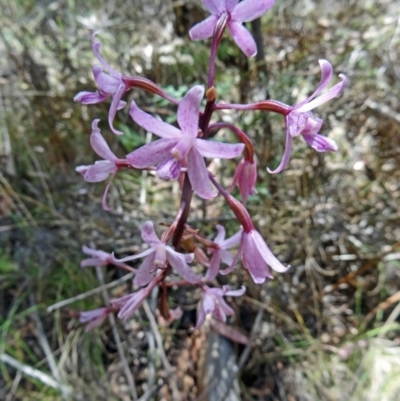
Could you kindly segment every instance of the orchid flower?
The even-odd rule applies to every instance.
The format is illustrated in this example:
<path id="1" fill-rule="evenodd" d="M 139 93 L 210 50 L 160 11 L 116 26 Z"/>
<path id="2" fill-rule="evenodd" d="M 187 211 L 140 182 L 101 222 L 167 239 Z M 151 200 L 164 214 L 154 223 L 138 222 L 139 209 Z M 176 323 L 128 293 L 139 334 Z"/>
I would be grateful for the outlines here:
<path id="1" fill-rule="evenodd" d="M 256 55 L 257 51 L 257 46 L 250 32 L 243 26 L 243 22 L 249 22 L 261 16 L 274 5 L 274 0 L 244 0 L 239 3 L 239 0 L 202 0 L 205 7 L 213 14 L 203 21 L 194 26 L 189 32 L 189 34 L 192 40 L 200 40 L 208 38 L 212 36 L 216 25 L 221 18 L 227 19 L 227 25 L 232 37 L 240 49 L 244 52 L 247 57 L 252 57 Z"/>
<path id="2" fill-rule="evenodd" d="M 95 42 L 95 37 L 98 33 L 98 30 L 91 35 L 91 43 L 94 54 L 100 63 L 102 65 L 95 65 L 93 68 L 93 75 L 98 87 L 98 92 L 80 92 L 74 97 L 74 101 L 84 104 L 96 104 L 102 102 L 112 96 L 112 103 L 109 111 L 108 120 L 112 132 L 118 135 L 124 134 L 114 128 L 113 123 L 117 110 L 121 109 L 126 105 L 126 101 L 121 101 L 121 99 L 124 94 L 129 88 L 128 84 L 124 82 L 123 75 L 111 67 L 100 54 L 101 42 Z"/>
<path id="3" fill-rule="evenodd" d="M 216 226 L 218 233 L 213 241 L 219 248 L 213 248 L 211 247 L 207 250 L 212 253 L 208 271 L 206 277 L 207 280 L 213 280 L 217 276 L 221 262 L 222 262 L 230 266 L 234 260 L 234 256 L 227 250 L 234 247 L 240 243 L 242 235 L 242 228 L 235 234 L 229 238 L 225 239 L 226 232 L 224 227 L 220 225 Z"/>
<path id="4" fill-rule="evenodd" d="M 290 111 L 285 117 L 286 139 L 286 143 L 283 157 L 278 167 L 274 170 L 267 169 L 270 174 L 275 174 L 280 172 L 288 165 L 291 153 L 292 145 L 292 138 L 301 134 L 304 140 L 313 148 L 319 152 L 335 151 L 338 149 L 337 145 L 333 140 L 318 134 L 323 123 L 323 119 L 315 118 L 311 110 L 339 95 L 344 89 L 346 82 L 346 77 L 342 74 L 338 75 L 342 81 L 335 85 L 322 95 L 320 94 L 330 82 L 333 74 L 333 69 L 331 64 L 326 60 L 321 59 L 319 62 L 321 69 L 321 80 L 317 88 L 313 94 L 305 100 L 292 107 Z"/>
<path id="5" fill-rule="evenodd" d="M 165 269 L 170 264 L 177 274 L 178 274 L 185 280 L 193 284 L 200 282 L 200 277 L 195 274 L 187 263 L 191 263 L 194 258 L 194 254 L 184 254 L 176 252 L 173 248 L 160 241 L 155 232 L 153 223 L 150 221 L 146 221 L 141 229 L 142 238 L 150 247 L 150 248 L 136 255 L 126 257 L 120 260 L 116 259 L 117 262 L 125 262 L 141 258 L 145 258 L 138 270 L 133 282 L 139 286 L 146 286 L 155 276 L 158 268 Z"/>
<path id="6" fill-rule="evenodd" d="M 106 211 L 111 209 L 107 206 L 106 198 L 111 184 L 116 174 L 122 166 L 126 166 L 128 163 L 126 160 L 120 159 L 112 152 L 101 133 L 98 127 L 99 119 L 95 119 L 92 123 L 92 132 L 90 138 L 90 142 L 93 149 L 98 155 L 105 160 L 96 161 L 95 164 L 87 166 L 78 166 L 75 170 L 80 173 L 86 182 L 97 182 L 104 181 L 111 173 L 111 178 L 107 185 L 103 195 L 102 202 L 103 207 Z"/>
<path id="7" fill-rule="evenodd" d="M 200 108 L 200 104 L 204 94 L 204 87 L 199 85 L 190 89 L 179 104 L 177 114 L 177 119 L 180 129 L 157 119 L 139 109 L 135 102 L 131 103 L 130 114 L 135 122 L 148 131 L 162 138 L 143 146 L 126 156 L 133 168 L 146 168 L 152 166 L 157 166 L 156 172 L 159 177 L 163 179 L 176 180 L 179 176 L 182 168 L 186 163 L 188 176 L 195 193 L 204 199 L 208 199 L 216 196 L 216 192 L 211 186 L 205 162 L 203 157 L 232 159 L 240 154 L 244 148 L 244 144 L 228 144 L 197 138 L 199 131 L 198 124 Z"/>
<path id="8" fill-rule="evenodd" d="M 216 318 L 225 322 L 227 317 L 228 316 L 232 316 L 234 313 L 233 309 L 227 304 L 223 298 L 223 296 L 240 296 L 244 294 L 246 289 L 242 285 L 242 288 L 238 290 L 231 290 L 229 286 L 226 285 L 221 288 L 213 288 L 205 287 L 201 300 L 199 304 L 197 319 L 196 325 L 194 329 L 197 329 L 201 327 L 205 321 L 207 315 L 212 314 Z"/>

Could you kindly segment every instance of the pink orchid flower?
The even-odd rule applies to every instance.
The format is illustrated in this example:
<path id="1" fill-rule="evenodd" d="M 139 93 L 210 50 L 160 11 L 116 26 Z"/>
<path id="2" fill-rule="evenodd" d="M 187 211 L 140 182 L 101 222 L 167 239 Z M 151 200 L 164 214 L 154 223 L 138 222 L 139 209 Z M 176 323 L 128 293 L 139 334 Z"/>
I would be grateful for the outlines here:
<path id="1" fill-rule="evenodd" d="M 129 85 L 123 81 L 123 75 L 111 67 L 100 54 L 101 42 L 95 42 L 95 36 L 100 32 L 96 31 L 91 35 L 91 43 L 94 54 L 99 61 L 101 65 L 95 65 L 93 68 L 93 75 L 98 87 L 98 92 L 80 92 L 74 97 L 74 101 L 84 104 L 96 104 L 102 102 L 112 96 L 112 103 L 110 107 L 108 118 L 109 125 L 114 134 L 120 135 L 124 134 L 114 128 L 113 123 L 117 110 L 121 109 L 126 105 L 126 101 L 120 101 L 125 92 L 129 89 Z"/>
<path id="2" fill-rule="evenodd" d="M 100 182 L 106 180 L 110 174 L 111 178 L 107 185 L 102 198 L 102 205 L 105 210 L 110 210 L 106 201 L 108 192 L 111 184 L 116 174 L 121 167 L 129 165 L 127 161 L 119 158 L 112 152 L 101 133 L 98 127 L 99 119 L 95 119 L 92 123 L 92 132 L 90 138 L 90 142 L 93 149 L 97 154 L 105 160 L 96 161 L 95 164 L 87 166 L 78 166 L 75 170 L 80 173 L 86 182 Z"/>
<path id="3" fill-rule="evenodd" d="M 189 179 L 196 194 L 205 199 L 213 198 L 217 193 L 212 187 L 209 179 L 204 157 L 232 159 L 243 151 L 245 144 L 227 144 L 198 138 L 199 130 L 198 124 L 201 101 L 204 95 L 204 87 L 199 85 L 190 89 L 179 104 L 177 112 L 177 119 L 180 129 L 167 123 L 163 122 L 144 112 L 133 101 L 130 110 L 130 114 L 135 122 L 148 131 L 162 138 L 143 146 L 126 156 L 133 168 L 145 168 L 157 165 L 156 173 L 162 179 L 174 180 L 178 178 L 182 167 L 186 165 Z"/>
<path id="4" fill-rule="evenodd" d="M 342 74 L 339 75 L 341 82 L 337 84 L 321 95 L 320 94 L 330 82 L 333 74 L 333 69 L 331 64 L 326 60 L 321 59 L 319 62 L 321 69 L 321 80 L 319 85 L 313 94 L 305 100 L 292 107 L 291 111 L 285 116 L 286 138 L 286 143 L 283 157 L 278 167 L 274 170 L 267 169 L 269 173 L 274 174 L 281 172 L 288 164 L 291 155 L 292 145 L 292 139 L 300 134 L 307 143 L 318 152 L 336 151 L 338 149 L 337 145 L 333 140 L 318 134 L 323 123 L 323 119 L 315 118 L 311 110 L 339 95 L 344 89 L 346 82 L 346 77 Z"/>
<path id="5" fill-rule="evenodd" d="M 249 22 L 261 16 L 274 5 L 274 0 L 244 0 L 239 3 L 239 0 L 202 0 L 205 7 L 213 14 L 203 21 L 194 26 L 189 32 L 189 34 L 192 40 L 200 40 L 208 38 L 212 36 L 218 21 L 222 18 L 227 18 L 227 25 L 232 37 L 240 49 L 244 52 L 247 57 L 252 57 L 256 55 L 257 51 L 257 46 L 250 32 L 243 26 L 243 22 Z"/>
<path id="6" fill-rule="evenodd" d="M 205 321 L 207 315 L 212 314 L 216 318 L 225 322 L 227 317 L 228 316 L 232 316 L 234 313 L 233 309 L 227 304 L 223 298 L 225 296 L 242 296 L 245 292 L 246 288 L 242 286 L 242 288 L 238 290 L 231 290 L 229 286 L 226 285 L 221 288 L 213 288 L 205 287 L 199 306 L 198 310 L 197 319 L 196 325 L 194 329 L 197 329 L 201 327 Z"/>
<path id="7" fill-rule="evenodd" d="M 126 257 L 120 260 L 116 259 L 117 262 L 125 262 L 141 258 L 145 258 L 138 270 L 133 283 L 141 287 L 147 285 L 155 276 L 158 269 L 165 269 L 170 264 L 177 274 L 178 274 L 185 280 L 193 284 L 200 282 L 201 278 L 194 273 L 193 272 L 188 264 L 192 262 L 194 258 L 194 254 L 184 254 L 176 252 L 173 248 L 160 241 L 155 232 L 153 223 L 150 221 L 146 221 L 141 229 L 142 238 L 150 247 L 150 248 L 136 255 Z"/>

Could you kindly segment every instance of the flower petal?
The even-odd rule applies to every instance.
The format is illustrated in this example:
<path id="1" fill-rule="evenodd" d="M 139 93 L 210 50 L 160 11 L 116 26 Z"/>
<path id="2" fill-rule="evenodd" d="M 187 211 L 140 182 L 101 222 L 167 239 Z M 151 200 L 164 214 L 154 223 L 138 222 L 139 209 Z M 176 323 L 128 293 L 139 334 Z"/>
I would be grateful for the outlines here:
<path id="1" fill-rule="evenodd" d="M 80 102 L 80 103 L 88 105 L 89 104 L 97 104 L 102 102 L 107 99 L 110 96 L 106 94 L 101 94 L 98 92 L 91 92 L 84 91 L 80 92 L 76 95 L 75 96 L 73 100 L 76 102 Z"/>
<path id="2" fill-rule="evenodd" d="M 238 46 L 245 54 L 248 57 L 252 57 L 256 55 L 257 51 L 257 47 L 255 42 L 251 34 L 241 23 L 233 21 L 229 21 L 228 26 L 229 30 L 235 42 Z"/>
<path id="3" fill-rule="evenodd" d="M 96 161 L 94 165 L 86 166 L 77 166 L 76 171 L 82 174 L 85 181 L 90 182 L 99 182 L 103 181 L 108 178 L 109 175 L 115 172 L 116 168 L 115 163 L 107 160 L 100 161 Z"/>
<path id="4" fill-rule="evenodd" d="M 90 137 L 90 142 L 93 149 L 99 156 L 106 160 L 112 161 L 114 162 L 118 160 L 118 159 L 115 155 L 110 149 L 107 143 L 101 133 L 98 127 L 99 119 L 95 119 L 92 123 L 92 133 Z"/>
<path id="5" fill-rule="evenodd" d="M 147 285 L 154 277 L 156 273 L 157 269 L 155 265 L 154 258 L 155 260 L 155 254 L 153 251 L 153 253 L 146 257 L 143 261 L 137 272 L 133 281 L 134 283 L 135 284 L 141 287 Z"/>
<path id="6" fill-rule="evenodd" d="M 108 95 L 112 95 L 117 92 L 118 89 L 121 83 L 120 79 L 109 75 L 109 74 L 102 72 L 98 74 L 97 73 L 95 79 L 100 93 L 103 93 Z"/>
<path id="7" fill-rule="evenodd" d="M 194 41 L 206 39 L 212 36 L 214 32 L 214 30 L 218 20 L 218 17 L 214 15 L 209 16 L 209 17 L 195 25 L 189 30 L 189 35 L 192 41 Z"/>
<path id="8" fill-rule="evenodd" d="M 180 127 L 183 133 L 192 137 L 196 138 L 198 133 L 199 117 L 200 105 L 204 95 L 204 86 L 200 85 L 196 85 L 188 91 L 184 97 L 181 101 L 178 107 L 177 114 L 177 120 Z"/>
<path id="9" fill-rule="evenodd" d="M 100 54 L 100 50 L 101 44 L 100 42 L 95 42 L 95 37 L 99 32 L 100 31 L 95 31 L 91 36 L 91 41 L 92 49 L 96 57 L 100 62 L 105 69 L 112 75 L 116 77 L 121 77 L 122 75 L 117 71 L 110 66 L 103 58 Z"/>
<path id="10" fill-rule="evenodd" d="M 274 170 L 267 168 L 267 171 L 271 174 L 276 174 L 280 172 L 287 167 L 287 166 L 289 162 L 292 150 L 292 137 L 289 130 L 288 123 L 288 119 L 286 115 L 285 119 L 286 131 L 286 141 L 284 153 L 280 163 L 278 167 Z"/>
<path id="11" fill-rule="evenodd" d="M 302 134 L 303 137 L 308 144 L 317 151 L 320 152 L 337 151 L 338 147 L 335 141 L 327 137 L 317 134 Z"/>
<path id="12" fill-rule="evenodd" d="M 155 231 L 153 222 L 151 221 L 146 221 L 143 225 L 141 230 L 141 234 L 143 241 L 147 243 L 149 246 L 154 247 L 158 246 L 163 244 L 159 239 Z"/>
<path id="13" fill-rule="evenodd" d="M 245 233 L 243 237 L 243 250 L 242 259 L 244 267 L 248 270 L 253 279 L 255 283 L 260 284 L 264 282 L 267 277 L 272 279 L 273 278 L 269 271 L 266 263 L 259 251 L 255 242 L 251 234 L 253 231 L 250 233 Z"/>
<path id="14" fill-rule="evenodd" d="M 212 188 L 210 180 L 208 176 L 208 171 L 206 167 L 204 159 L 201 155 L 196 149 L 192 148 L 188 155 L 187 160 L 187 170 L 190 181 L 193 188 L 197 195 L 204 199 L 209 199 L 215 197 L 218 193 Z"/>
<path id="15" fill-rule="evenodd" d="M 226 11 L 231 12 L 233 11 L 238 4 L 239 0 L 224 0 L 225 2 L 225 7 Z"/>
<path id="16" fill-rule="evenodd" d="M 185 257 L 181 254 L 173 250 L 171 247 L 167 246 L 167 259 L 170 264 L 175 271 L 177 273 L 184 279 L 190 283 L 194 284 L 200 282 L 201 278 L 194 273 L 186 262 Z"/>
<path id="17" fill-rule="evenodd" d="M 237 5 L 233 11 L 231 15 L 232 19 L 239 22 L 248 22 L 260 17 L 261 16 L 274 5 L 274 0 L 244 0 Z"/>
<path id="18" fill-rule="evenodd" d="M 214 310 L 215 306 L 214 298 L 206 293 L 204 293 L 202 297 L 202 306 L 206 314 L 210 313 Z"/>
<path id="19" fill-rule="evenodd" d="M 112 182 L 117 172 L 117 169 L 116 169 L 110 179 L 106 186 L 105 190 L 102 197 L 102 206 L 104 210 L 109 211 L 112 209 L 107 205 L 107 196 Z"/>
<path id="20" fill-rule="evenodd" d="M 217 158 L 230 159 L 235 157 L 239 155 L 244 149 L 245 145 L 241 143 L 237 144 L 230 144 L 219 142 L 201 139 L 196 139 L 195 145 L 197 149 L 203 157 L 212 158 Z"/>
<path id="21" fill-rule="evenodd" d="M 206 314 L 202 306 L 202 304 L 200 301 L 197 313 L 197 319 L 196 326 L 192 329 L 199 329 L 204 323 L 206 318 Z"/>
<path id="22" fill-rule="evenodd" d="M 206 8 L 213 14 L 217 14 L 221 12 L 222 12 L 224 3 L 224 1 L 218 0 L 202 0 L 203 3 Z"/>
<path id="23" fill-rule="evenodd" d="M 213 253 L 210 263 L 209 267 L 205 276 L 206 280 L 213 280 L 218 274 L 219 269 L 221 260 L 219 253 L 216 249 Z"/>
<path id="24" fill-rule="evenodd" d="M 159 164 L 156 170 L 157 174 L 160 179 L 167 180 L 177 180 L 179 177 L 181 171 L 182 165 L 182 161 L 174 158 L 173 157 L 169 157 L 163 162 Z"/>
<path id="25" fill-rule="evenodd" d="M 224 240 L 226 235 L 226 231 L 224 227 L 223 226 L 218 224 L 219 225 L 216 225 L 217 232 L 218 232 L 216 237 L 214 238 L 213 242 L 214 242 L 220 245 Z"/>
<path id="26" fill-rule="evenodd" d="M 140 169 L 157 165 L 166 159 L 170 157 L 170 152 L 172 148 L 176 145 L 177 141 L 176 139 L 160 139 L 148 144 L 143 146 L 128 154 L 126 157 L 132 167 Z"/>
<path id="27" fill-rule="evenodd" d="M 225 240 L 220 244 L 222 249 L 228 249 L 233 247 L 239 244 L 241 240 L 243 232 L 243 228 L 241 227 L 237 233 Z"/>
<path id="28" fill-rule="evenodd" d="M 127 296 L 122 297 L 122 298 L 111 301 L 114 304 L 118 304 L 120 300 L 125 302 L 118 313 L 118 317 L 125 321 L 127 321 L 135 312 L 141 304 L 148 294 L 147 289 L 143 288 L 136 292 Z"/>
<path id="29" fill-rule="evenodd" d="M 296 112 L 305 112 L 309 111 L 322 104 L 325 103 L 333 98 L 337 97 L 343 90 L 346 84 L 346 77 L 342 74 L 338 75 L 342 80 L 342 81 L 338 83 L 331 88 L 326 92 L 313 100 L 303 105 L 298 108 L 296 108 Z"/>
<path id="30" fill-rule="evenodd" d="M 147 113 L 146 113 L 139 108 L 133 100 L 130 107 L 130 114 L 133 120 L 139 125 L 146 130 L 153 133 L 158 136 L 162 138 L 175 138 L 180 139 L 182 135 L 181 130 L 169 124 L 159 120 Z"/>
<path id="31" fill-rule="evenodd" d="M 233 263 L 234 259 L 234 257 L 231 252 L 224 249 L 221 249 L 219 252 L 222 262 L 229 266 Z"/>
<path id="32" fill-rule="evenodd" d="M 117 90 L 113 96 L 113 98 L 109 111 L 108 118 L 108 122 L 111 129 L 114 134 L 118 135 L 122 135 L 124 133 L 121 131 L 119 131 L 114 128 L 113 123 L 117 111 L 118 109 L 119 111 L 121 98 L 128 88 L 127 87 L 124 83 L 121 83 Z"/>
<path id="33" fill-rule="evenodd" d="M 133 255 L 120 259 L 116 259 L 114 255 L 112 255 L 114 261 L 116 262 L 120 262 L 125 263 L 125 262 L 141 258 L 145 257 L 156 251 L 152 248 L 150 248 L 138 254 Z"/>
<path id="34" fill-rule="evenodd" d="M 291 266 L 289 265 L 285 267 L 275 256 L 271 251 L 261 236 L 257 231 L 253 230 L 250 234 L 259 253 L 267 264 L 274 270 L 281 273 L 286 272 Z"/>
<path id="35" fill-rule="evenodd" d="M 230 290 L 230 289 L 226 292 L 225 293 L 226 296 L 242 296 L 246 291 L 246 287 L 242 286 L 240 289 L 236 290 Z"/>

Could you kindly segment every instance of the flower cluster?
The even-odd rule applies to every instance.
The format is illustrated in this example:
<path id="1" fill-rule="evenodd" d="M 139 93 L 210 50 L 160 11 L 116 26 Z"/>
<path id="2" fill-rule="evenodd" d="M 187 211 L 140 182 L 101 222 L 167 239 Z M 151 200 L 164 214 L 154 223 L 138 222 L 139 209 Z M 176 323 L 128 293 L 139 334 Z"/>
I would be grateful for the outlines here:
<path id="1" fill-rule="evenodd" d="M 259 110 L 280 114 L 284 120 L 286 144 L 281 162 L 275 170 L 266 169 L 272 174 L 282 172 L 289 164 L 294 137 L 302 136 L 306 143 L 318 152 L 336 151 L 338 147 L 334 141 L 320 134 L 323 121 L 313 115 L 312 110 L 342 93 L 346 82 L 345 75 L 339 75 L 340 81 L 324 92 L 332 79 L 333 69 L 328 60 L 320 60 L 321 80 L 314 93 L 305 100 L 295 105 L 289 105 L 270 99 L 250 104 L 240 104 L 217 102 L 217 91 L 214 85 L 215 58 L 223 34 L 227 28 L 234 41 L 247 57 L 253 57 L 257 52 L 257 46 L 251 34 L 243 24 L 258 18 L 275 5 L 273 0 L 202 0 L 211 15 L 190 29 L 189 36 L 193 41 L 212 38 L 207 86 L 197 85 L 190 88 L 182 99 L 175 99 L 153 82 L 143 77 L 125 75 L 110 66 L 100 54 L 100 42 L 96 41 L 97 32 L 93 33 L 91 40 L 93 51 L 100 64 L 93 66 L 93 75 L 98 89 L 94 92 L 82 91 L 73 100 L 86 105 L 112 100 L 107 119 L 109 128 L 115 135 L 123 135 L 115 126 L 116 112 L 126 106 L 123 95 L 132 88 L 140 89 L 164 98 L 176 109 L 176 124 L 169 124 L 142 110 L 142 106 L 133 100 L 129 107 L 129 114 L 135 124 L 159 138 L 133 150 L 122 158 L 115 155 L 100 132 L 100 119 L 93 120 L 90 142 L 94 151 L 101 159 L 90 165 L 76 167 L 86 182 L 99 182 L 108 179 L 102 201 L 103 208 L 108 210 L 107 193 L 114 178 L 121 169 L 154 171 L 159 180 L 179 180 L 181 187 L 180 208 L 173 223 L 158 237 L 153 221 L 143 223 L 141 234 L 146 248 L 141 252 L 118 259 L 114 254 L 84 247 L 83 251 L 90 257 L 82 261 L 82 267 L 112 265 L 135 273 L 133 283 L 136 290 L 129 294 L 110 301 L 110 305 L 91 311 L 80 313 L 80 322 L 88 324 L 86 329 L 92 329 L 102 323 L 110 313 L 118 312 L 118 318 L 129 320 L 156 286 L 161 286 L 160 313 L 165 323 L 181 317 L 180 309 L 170 310 L 168 306 L 167 288 L 179 285 L 193 285 L 199 299 L 196 328 L 201 327 L 208 317 L 224 322 L 235 313 L 223 297 L 228 296 L 238 297 L 244 294 L 245 287 L 233 291 L 229 286 L 219 286 L 220 275 L 229 275 L 241 262 L 245 270 L 238 277 L 248 276 L 258 285 L 273 277 L 271 272 L 284 273 L 291 267 L 279 261 L 256 228 L 245 205 L 249 197 L 257 193 L 257 161 L 252 138 L 231 122 L 217 121 L 216 110 L 238 110 L 244 112 Z M 221 195 L 235 216 L 238 224 L 237 232 L 226 239 L 226 228 L 217 224 L 214 240 L 188 225 L 188 217 L 193 193 L 205 200 Z M 230 184 L 226 189 L 210 171 L 206 159 L 234 159 L 241 155 Z M 235 137 L 235 144 L 217 141 L 212 133 L 222 128 L 230 130 Z M 137 269 L 127 264 L 137 259 L 143 259 Z M 232 193 L 236 186 L 239 191 L 241 202 Z"/>

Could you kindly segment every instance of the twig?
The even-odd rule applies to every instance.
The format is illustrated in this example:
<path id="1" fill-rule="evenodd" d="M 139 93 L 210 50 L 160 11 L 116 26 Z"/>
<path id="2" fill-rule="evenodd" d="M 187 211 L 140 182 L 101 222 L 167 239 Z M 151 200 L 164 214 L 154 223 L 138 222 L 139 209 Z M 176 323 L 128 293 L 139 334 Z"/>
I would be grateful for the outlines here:
<path id="1" fill-rule="evenodd" d="M 117 286 L 134 277 L 134 271 L 124 276 L 119 279 L 114 281 L 107 284 L 102 285 L 96 288 L 76 296 L 56 303 L 52 305 L 47 308 L 47 312 L 51 312 L 55 310 L 80 300 L 82 300 L 88 297 Z"/>
<path id="2" fill-rule="evenodd" d="M 260 306 L 256 317 L 250 334 L 250 338 L 248 343 L 241 354 L 237 365 L 233 365 L 230 370 L 232 374 L 233 373 L 228 381 L 227 389 L 223 395 L 218 401 L 224 401 L 227 397 L 233 385 L 234 381 L 239 374 L 243 368 L 250 354 L 253 342 L 259 330 L 262 319 L 264 314 L 264 310 Z"/>
<path id="3" fill-rule="evenodd" d="M 119 356 L 121 360 L 122 365 L 124 369 L 126 377 L 132 396 L 133 400 L 137 400 L 138 396 L 137 395 L 136 388 L 133 376 L 131 372 L 123 349 L 122 344 L 117 326 L 115 320 L 114 315 L 110 313 L 109 319 L 113 334 L 117 347 Z M 102 288 L 102 293 L 105 304 L 108 305 L 110 304 L 108 294 L 104 284 L 104 277 L 102 268 L 96 266 L 96 272 L 97 276 Z"/>
<path id="4" fill-rule="evenodd" d="M 167 374 L 172 376 L 174 374 L 174 370 L 170 364 L 165 353 L 163 346 L 163 342 L 155 319 L 147 300 L 144 300 L 142 304 L 145 312 L 148 319 L 155 338 L 162 362 L 167 372 Z M 178 390 L 176 380 L 172 380 L 172 397 L 174 401 L 178 401 L 180 399 Z"/>
<path id="5" fill-rule="evenodd" d="M 67 400 L 67 395 L 64 390 L 64 388 L 61 383 L 61 376 L 52 352 L 46 336 L 43 327 L 39 314 L 36 308 L 34 308 L 32 313 L 35 320 L 36 330 L 37 328 L 39 342 L 45 355 L 51 372 L 53 376 L 60 386 L 61 394 L 63 400 Z M 29 300 L 32 307 L 36 306 L 35 298 L 31 291 L 29 295 Z"/>
<path id="6" fill-rule="evenodd" d="M 43 372 L 28 365 L 23 364 L 17 360 L 7 354 L 3 353 L 0 356 L 0 361 L 7 364 L 26 375 L 36 379 L 40 381 L 44 384 L 52 388 L 62 391 L 69 396 L 77 400 L 82 401 L 83 397 L 80 395 L 72 392 L 71 388 L 59 383 L 50 376 Z"/>

